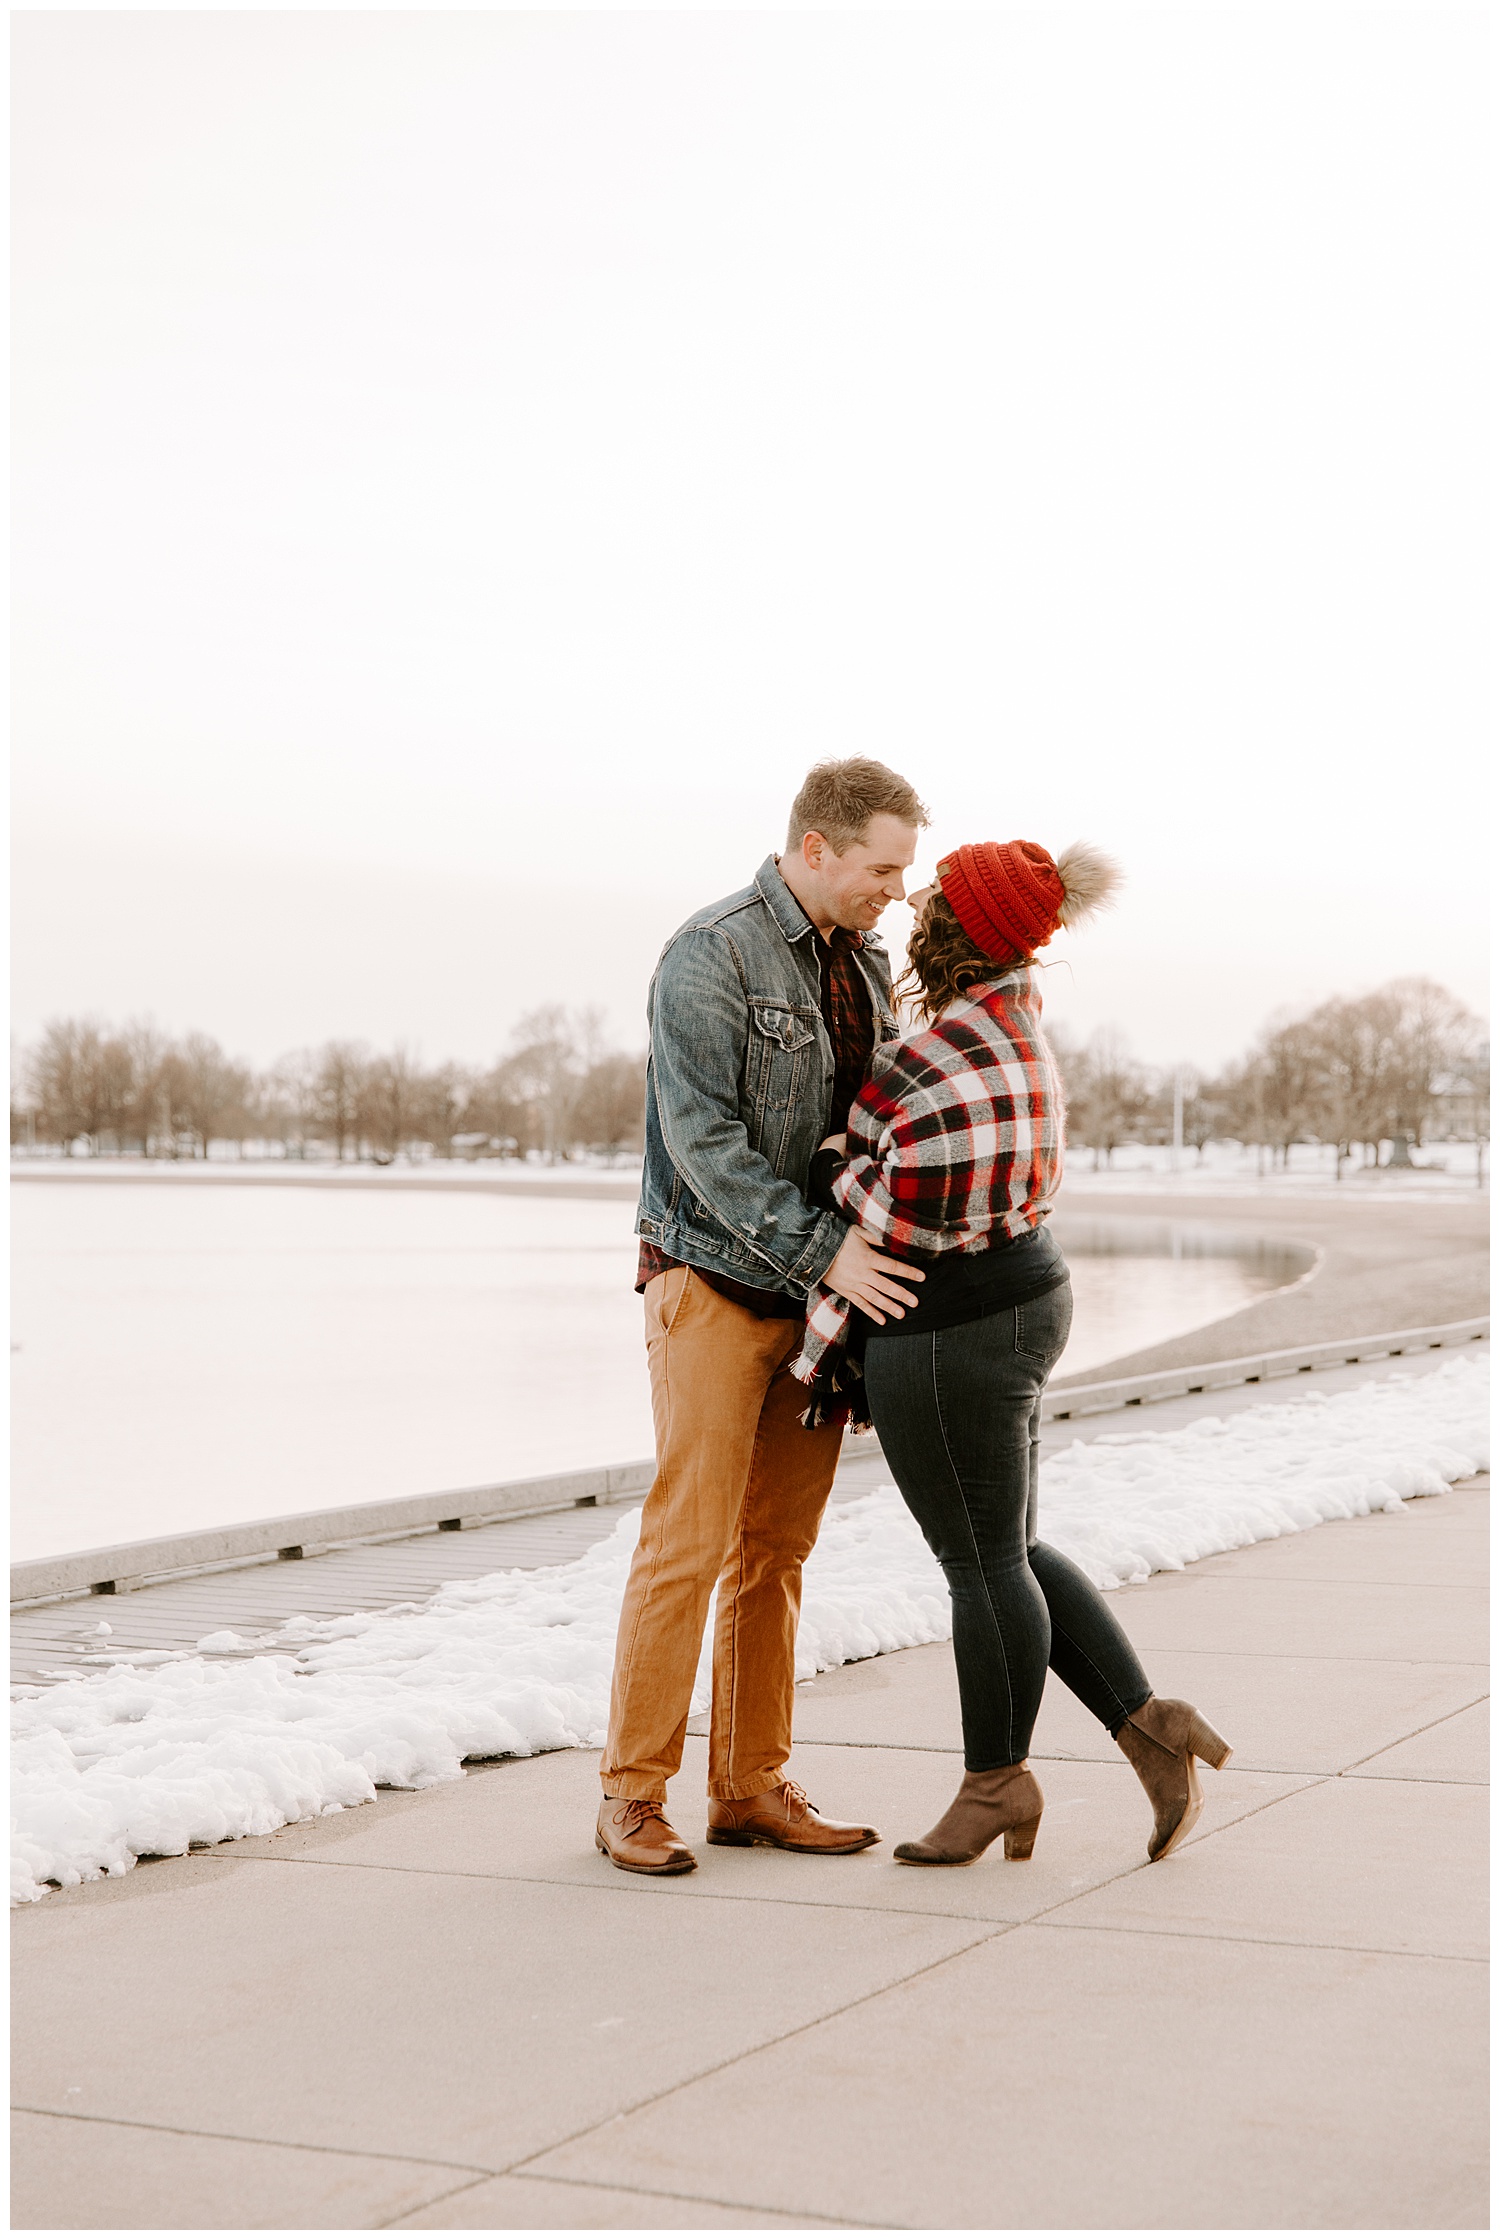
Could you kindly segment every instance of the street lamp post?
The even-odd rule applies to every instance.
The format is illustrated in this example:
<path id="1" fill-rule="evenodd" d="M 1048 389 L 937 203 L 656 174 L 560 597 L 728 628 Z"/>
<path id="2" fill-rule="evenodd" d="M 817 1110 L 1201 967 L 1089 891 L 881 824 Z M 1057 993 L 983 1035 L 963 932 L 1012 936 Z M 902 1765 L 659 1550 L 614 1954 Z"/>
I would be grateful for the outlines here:
<path id="1" fill-rule="evenodd" d="M 1180 1169 L 1183 1146 L 1184 1070 L 1180 1066 L 1175 1070 L 1173 1088 L 1173 1121 L 1171 1163 L 1171 1170 L 1175 1175 Z"/>

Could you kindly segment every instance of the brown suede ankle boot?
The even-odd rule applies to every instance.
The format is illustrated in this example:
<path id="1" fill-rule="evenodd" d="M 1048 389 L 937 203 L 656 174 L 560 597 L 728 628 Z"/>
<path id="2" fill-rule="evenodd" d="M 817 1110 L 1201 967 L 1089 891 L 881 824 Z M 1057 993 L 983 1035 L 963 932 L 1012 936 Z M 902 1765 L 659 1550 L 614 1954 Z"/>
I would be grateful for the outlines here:
<path id="1" fill-rule="evenodd" d="M 897 1844 L 893 1857 L 908 1864 L 963 1864 L 978 1858 L 1003 1832 L 1007 1859 L 1024 1860 L 1031 1858 L 1044 1800 L 1038 1783 L 1024 1761 L 1015 1765 L 981 1772 L 965 1772 L 959 1792 L 939 1822 L 920 1840 Z"/>
<path id="2" fill-rule="evenodd" d="M 1214 1731 L 1190 1703 L 1151 1697 L 1129 1717 L 1114 1738 L 1138 1774 L 1155 1811 L 1155 1823 L 1148 1850 L 1149 1861 L 1158 1861 L 1186 1837 L 1200 1815 L 1203 1801 L 1194 1759 L 1200 1759 L 1219 1770 L 1231 1758 L 1231 1747 Z"/>

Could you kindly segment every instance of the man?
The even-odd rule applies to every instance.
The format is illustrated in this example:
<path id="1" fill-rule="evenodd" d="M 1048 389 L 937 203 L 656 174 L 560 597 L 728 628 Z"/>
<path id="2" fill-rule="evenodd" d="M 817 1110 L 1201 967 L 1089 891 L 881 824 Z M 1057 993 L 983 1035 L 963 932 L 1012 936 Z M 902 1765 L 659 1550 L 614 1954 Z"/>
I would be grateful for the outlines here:
<path id="1" fill-rule="evenodd" d="M 804 1427 L 808 1393 L 788 1372 L 802 1341 L 807 1292 L 821 1281 L 881 1320 L 915 1303 L 913 1272 L 880 1255 L 840 1216 L 813 1208 L 803 1195 L 811 1156 L 826 1135 L 841 1131 L 876 1044 L 895 1035 L 888 957 L 873 930 L 889 901 L 900 899 L 926 811 L 909 783 L 877 761 L 855 757 L 815 767 L 794 802 L 785 855 L 768 857 L 750 887 L 694 915 L 666 945 L 650 989 L 645 1167 L 637 1225 L 658 1460 L 620 1617 L 597 1844 L 618 1867 L 642 1873 L 685 1873 L 698 1863 L 664 1816 L 667 1781 L 679 1768 L 708 1605 L 716 1583 L 708 1842 L 849 1853 L 880 1840 L 873 1827 L 825 1820 L 784 1772 L 791 1744 L 795 1641 L 803 1562 L 813 1546 L 839 1457 L 840 1426 Z"/>

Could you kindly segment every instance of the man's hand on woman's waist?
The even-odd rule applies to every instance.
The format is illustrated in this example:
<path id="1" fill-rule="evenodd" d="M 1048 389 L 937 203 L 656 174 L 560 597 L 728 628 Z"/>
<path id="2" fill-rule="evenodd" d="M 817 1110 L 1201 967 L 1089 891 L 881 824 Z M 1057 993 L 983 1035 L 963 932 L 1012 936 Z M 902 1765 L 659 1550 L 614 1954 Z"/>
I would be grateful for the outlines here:
<path id="1" fill-rule="evenodd" d="M 925 1279 L 922 1273 L 876 1251 L 858 1231 L 852 1228 L 821 1280 L 825 1287 L 852 1302 L 881 1326 L 888 1316 L 896 1320 L 903 1319 L 907 1307 L 918 1305 L 917 1294 L 901 1287 L 906 1283 L 921 1284 Z"/>

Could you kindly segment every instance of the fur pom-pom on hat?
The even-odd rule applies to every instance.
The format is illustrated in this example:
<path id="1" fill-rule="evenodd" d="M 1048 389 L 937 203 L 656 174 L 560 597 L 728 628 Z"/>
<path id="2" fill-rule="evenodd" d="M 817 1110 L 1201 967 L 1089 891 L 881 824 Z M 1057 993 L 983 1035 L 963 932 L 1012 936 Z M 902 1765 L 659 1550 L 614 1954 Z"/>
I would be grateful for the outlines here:
<path id="1" fill-rule="evenodd" d="M 1100 850 L 1085 842 L 1075 843 L 1057 860 L 1035 842 L 965 844 L 938 867 L 938 884 L 962 926 L 979 948 L 999 962 L 1046 945 L 1060 925 L 1072 928 L 1110 902 L 1122 879 L 1117 865 Z"/>
<path id="2" fill-rule="evenodd" d="M 1058 911 L 1058 921 L 1064 928 L 1071 928 L 1089 919 L 1101 909 L 1111 905 L 1122 883 L 1122 873 L 1115 861 L 1090 843 L 1081 841 L 1074 843 L 1057 858 L 1056 869 L 1064 891 L 1064 899 Z"/>

